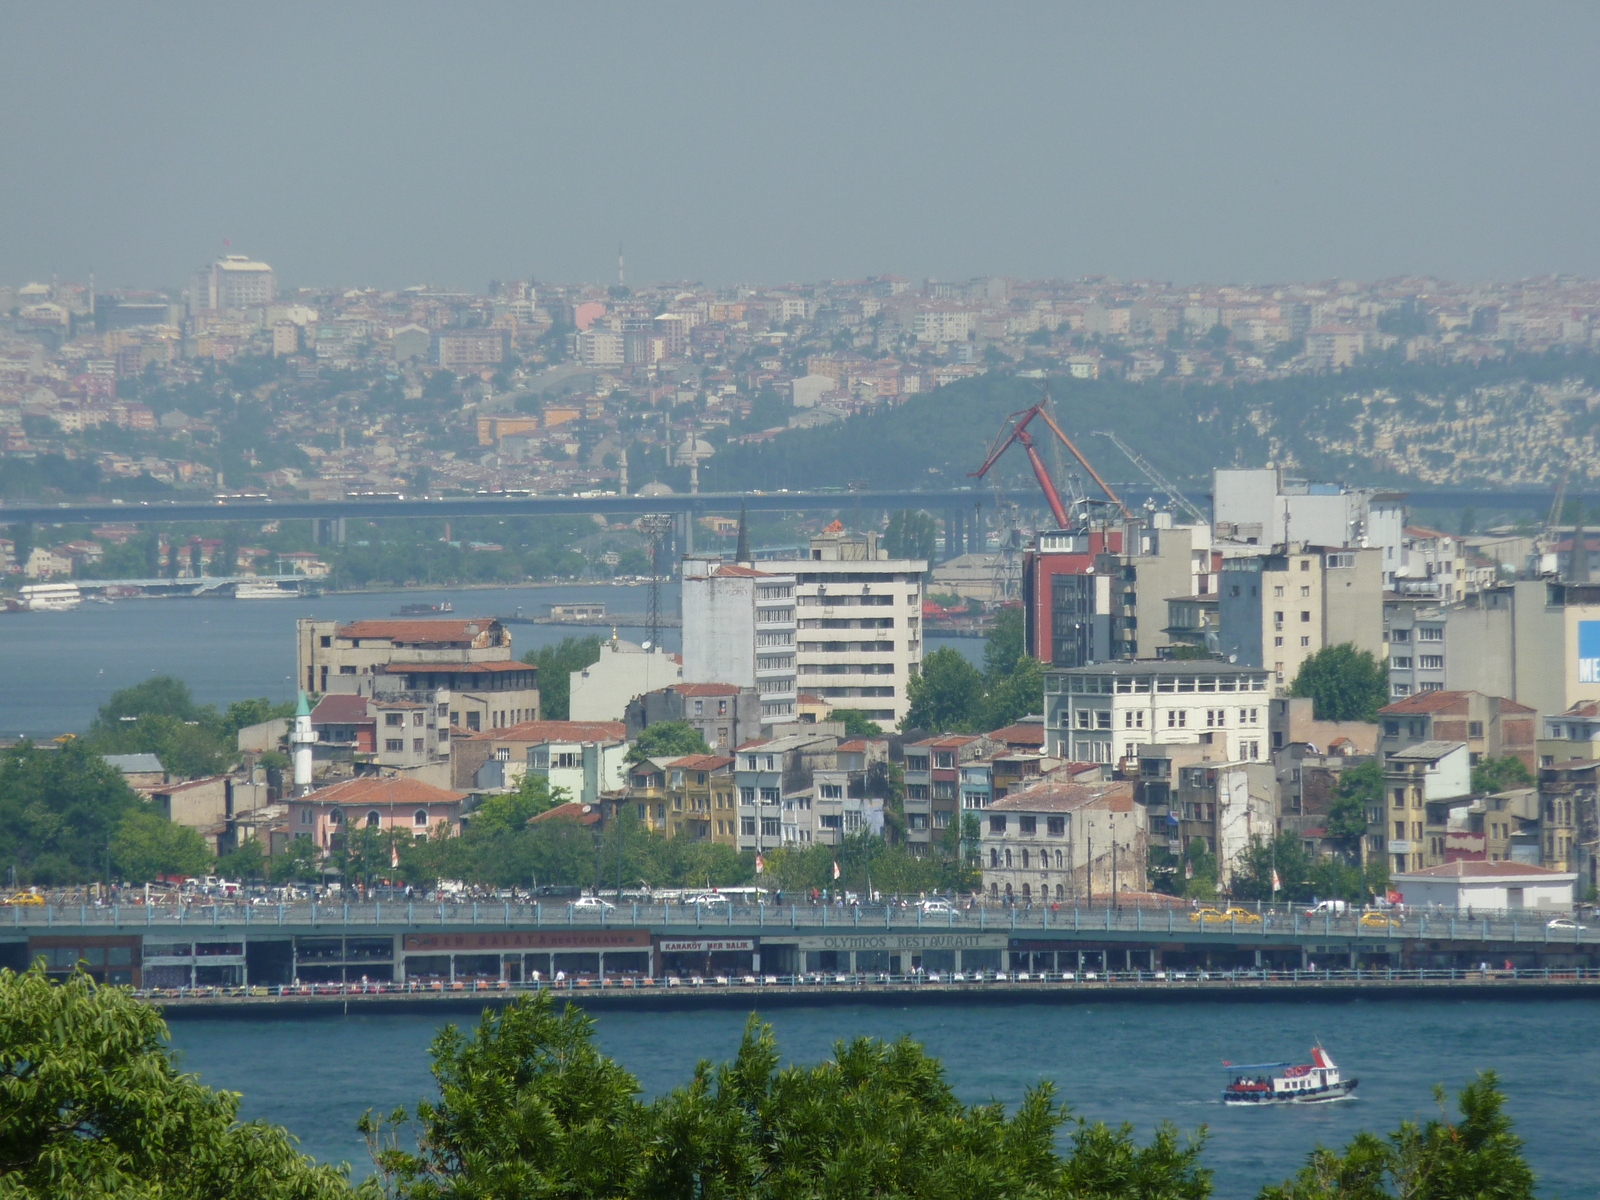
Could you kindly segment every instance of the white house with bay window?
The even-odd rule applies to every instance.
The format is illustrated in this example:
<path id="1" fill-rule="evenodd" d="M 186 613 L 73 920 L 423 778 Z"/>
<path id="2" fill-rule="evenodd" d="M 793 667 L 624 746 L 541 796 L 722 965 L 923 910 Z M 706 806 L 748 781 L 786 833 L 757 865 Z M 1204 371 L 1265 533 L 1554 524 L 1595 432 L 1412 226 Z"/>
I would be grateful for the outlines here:
<path id="1" fill-rule="evenodd" d="M 1265 761 L 1271 754 L 1267 729 L 1270 671 L 1210 660 L 1113 662 L 1045 672 L 1046 755 L 1079 762 L 1110 763 L 1136 757 L 1138 745 L 1196 744 L 1216 746 L 1216 761 Z"/>

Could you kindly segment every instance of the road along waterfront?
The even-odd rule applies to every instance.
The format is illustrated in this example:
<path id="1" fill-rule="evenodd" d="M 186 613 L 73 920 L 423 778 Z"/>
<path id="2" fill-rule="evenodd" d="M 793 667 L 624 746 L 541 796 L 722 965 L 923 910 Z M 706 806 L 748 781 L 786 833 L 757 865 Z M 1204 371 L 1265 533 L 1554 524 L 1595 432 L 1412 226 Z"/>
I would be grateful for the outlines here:
<path id="1" fill-rule="evenodd" d="M 831 1003 L 775 1007 L 766 999 L 741 995 L 729 1007 L 674 1010 L 593 1008 L 599 1047 L 638 1077 L 646 1099 L 688 1082 L 696 1060 L 724 1061 L 736 1051 L 745 1015 L 754 1010 L 773 1023 L 785 1061 L 813 1063 L 826 1058 L 839 1038 L 911 1036 L 938 1056 L 962 1101 L 1018 1103 L 1025 1088 L 1048 1079 L 1080 1116 L 1133 1124 L 1143 1138 L 1167 1118 L 1183 1129 L 1210 1126 L 1206 1163 L 1217 1172 L 1216 1197 L 1243 1200 L 1295 1170 L 1315 1144 L 1342 1145 L 1359 1130 L 1390 1131 L 1403 1119 L 1432 1118 L 1431 1086 L 1441 1082 L 1453 1092 L 1481 1069 L 1498 1070 L 1544 1196 L 1583 1200 L 1600 1195 L 1594 1163 L 1589 1081 L 1600 1071 L 1600 1046 L 1587 1033 L 1600 1009 L 1589 993 L 1545 994 L 1539 1003 L 1520 1003 L 1507 991 L 1488 985 L 1472 993 L 1311 993 L 1239 1007 L 1237 993 L 1184 994 L 1181 1003 L 1147 1003 L 1128 993 L 1098 995 L 1051 986 L 1036 997 L 1061 995 L 1066 1002 L 976 1002 L 976 994 L 946 995 L 916 1003 L 852 1003 L 840 992 Z M 445 1023 L 471 1027 L 483 1002 L 466 1001 L 413 1013 L 351 1003 L 349 1012 L 278 1007 L 231 1013 L 166 1010 L 183 1066 L 209 1085 L 243 1092 L 242 1116 L 283 1122 L 318 1158 L 351 1161 L 365 1175 L 368 1159 L 354 1122 L 367 1107 L 383 1111 L 435 1095 L 427 1068 L 426 1044 Z M 1219 1102 L 1225 1060 L 1301 1059 L 1316 1037 L 1360 1083 L 1355 1100 L 1336 1105 L 1260 1110 L 1225 1109 Z"/>

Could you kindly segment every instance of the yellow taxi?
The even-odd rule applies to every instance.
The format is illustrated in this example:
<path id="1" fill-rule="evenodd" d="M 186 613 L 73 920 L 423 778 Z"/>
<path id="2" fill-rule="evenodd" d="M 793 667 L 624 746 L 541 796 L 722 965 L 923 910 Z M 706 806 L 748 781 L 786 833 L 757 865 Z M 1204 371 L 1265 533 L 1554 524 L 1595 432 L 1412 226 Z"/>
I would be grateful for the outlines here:
<path id="1" fill-rule="evenodd" d="M 1231 921 L 1237 920 L 1242 923 L 1261 923 L 1260 916 L 1248 910 L 1237 907 L 1231 907 L 1222 914 L 1224 919 Z"/>
<path id="2" fill-rule="evenodd" d="M 1399 920 L 1378 912 L 1367 912 L 1359 920 L 1360 926 L 1370 928 L 1400 928 L 1403 923 Z"/>
<path id="3" fill-rule="evenodd" d="M 1212 907 L 1205 907 L 1191 913 L 1191 922 L 1216 923 L 1226 923 L 1229 919 L 1223 912 Z"/>
<path id="4" fill-rule="evenodd" d="M 43 897 L 37 894 L 28 892 L 18 892 L 0 902 L 7 905 L 24 906 L 44 906 L 46 902 Z"/>

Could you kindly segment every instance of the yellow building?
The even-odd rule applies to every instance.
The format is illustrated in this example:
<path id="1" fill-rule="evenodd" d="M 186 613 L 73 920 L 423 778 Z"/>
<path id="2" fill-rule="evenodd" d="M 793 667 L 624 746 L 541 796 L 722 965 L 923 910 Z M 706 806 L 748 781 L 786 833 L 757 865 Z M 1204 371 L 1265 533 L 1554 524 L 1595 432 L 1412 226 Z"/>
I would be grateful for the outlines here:
<path id="1" fill-rule="evenodd" d="M 630 768 L 626 791 L 606 798 L 610 816 L 620 815 L 625 806 L 632 805 L 639 821 L 652 832 L 671 838 L 682 833 L 694 840 L 736 846 L 738 821 L 732 757 L 713 755 L 695 755 L 678 758 L 647 759 Z"/>

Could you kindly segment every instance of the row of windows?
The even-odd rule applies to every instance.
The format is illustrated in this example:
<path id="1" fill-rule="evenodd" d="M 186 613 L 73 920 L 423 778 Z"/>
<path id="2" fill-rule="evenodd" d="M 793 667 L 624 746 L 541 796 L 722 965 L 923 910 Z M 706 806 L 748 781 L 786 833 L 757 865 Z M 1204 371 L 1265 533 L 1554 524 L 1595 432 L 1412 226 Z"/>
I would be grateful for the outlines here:
<path id="1" fill-rule="evenodd" d="M 1052 851 L 1042 850 L 1031 853 L 1027 848 L 1020 851 L 1020 864 L 1023 869 L 1034 867 L 1041 869 L 1049 869 L 1052 864 Z M 990 848 L 990 864 L 991 868 L 1010 867 L 1014 865 L 1012 849 Z M 1055 850 L 1053 854 L 1053 864 L 1056 869 L 1064 869 L 1065 860 L 1062 850 Z"/>
<path id="2" fill-rule="evenodd" d="M 1075 710 L 1075 727 L 1081 730 L 1109 730 L 1113 727 L 1112 714 L 1109 710 L 1080 709 Z M 1196 710 L 1196 727 L 1203 720 L 1206 728 L 1227 728 L 1229 709 Z M 1189 727 L 1189 710 L 1171 709 L 1166 712 L 1166 727 L 1170 729 Z M 1145 729 L 1145 710 L 1125 710 L 1123 729 Z M 1259 708 L 1239 708 L 1237 724 L 1241 726 L 1259 726 Z"/>
<path id="3" fill-rule="evenodd" d="M 418 808 L 412 815 L 413 825 L 418 828 L 427 828 L 429 823 L 428 809 Z M 382 817 L 380 811 L 375 809 L 367 812 L 364 823 L 367 827 L 376 828 L 381 826 Z M 345 823 L 345 817 L 342 810 L 336 808 L 329 811 L 327 819 L 329 825 L 338 826 Z M 308 807 L 300 809 L 300 825 L 313 825 L 314 810 Z"/>
<path id="4" fill-rule="evenodd" d="M 1046 674 L 1045 685 L 1046 693 L 1097 694 L 1105 695 L 1118 694 L 1180 693 L 1190 693 L 1266 691 L 1265 675 L 1145 676 L 1107 676 Z"/>
<path id="5" fill-rule="evenodd" d="M 1017 831 L 1023 835 L 1035 835 L 1038 831 L 1038 819 L 1035 815 L 1025 814 L 1017 814 Z M 989 818 L 989 833 L 1006 835 L 1009 824 L 1010 814 L 992 813 Z M 1066 818 L 1061 815 L 1046 816 L 1046 831 L 1052 836 L 1063 836 L 1066 831 Z"/>
<path id="6" fill-rule="evenodd" d="M 1415 657 L 1416 668 L 1424 670 L 1444 670 L 1444 656 L 1423 654 Z M 1397 656 L 1392 657 L 1391 664 L 1393 670 L 1407 670 L 1412 669 L 1414 659 L 1410 656 Z"/>

